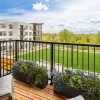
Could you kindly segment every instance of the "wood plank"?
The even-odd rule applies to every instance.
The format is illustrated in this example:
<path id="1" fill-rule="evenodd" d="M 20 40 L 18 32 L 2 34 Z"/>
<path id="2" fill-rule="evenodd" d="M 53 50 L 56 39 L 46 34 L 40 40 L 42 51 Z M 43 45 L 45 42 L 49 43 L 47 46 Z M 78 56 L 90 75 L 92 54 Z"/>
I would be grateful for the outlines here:
<path id="1" fill-rule="evenodd" d="M 66 100 L 68 98 L 65 97 L 60 95 L 56 94 L 53 92 L 53 86 L 51 86 L 49 85 L 46 88 L 42 89 L 36 87 L 31 87 L 30 85 L 27 84 L 17 80 L 18 80 L 14 79 L 14 91 L 15 91 L 14 97 L 15 96 L 15 100 L 18 96 L 15 95 L 20 95 L 19 97 L 21 98 L 21 96 L 24 96 L 24 97 L 22 97 L 22 98 L 24 98 L 23 100 L 25 100 L 25 98 L 24 97 L 26 97 L 29 98 L 29 100 L 36 97 L 36 99 L 35 100 Z M 20 99 L 17 99 L 17 100 L 20 100 Z M 21 95 L 20 95 L 21 92 Z M 17 93 L 17 94 L 16 93 Z"/>
<path id="2" fill-rule="evenodd" d="M 35 99 L 36 100 L 42 100 L 42 99 L 29 91 L 26 91 L 22 89 L 15 87 L 14 86 L 15 91 L 13 92 L 18 93 L 19 93 L 19 94 L 28 98 L 30 99 L 28 100 L 32 99 L 33 100 Z"/>

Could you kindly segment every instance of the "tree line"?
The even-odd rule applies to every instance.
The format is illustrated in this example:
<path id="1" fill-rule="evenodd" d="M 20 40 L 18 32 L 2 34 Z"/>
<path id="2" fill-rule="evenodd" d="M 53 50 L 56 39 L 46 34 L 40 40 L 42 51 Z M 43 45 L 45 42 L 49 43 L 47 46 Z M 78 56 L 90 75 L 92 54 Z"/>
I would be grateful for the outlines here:
<path id="1" fill-rule="evenodd" d="M 100 43 L 100 31 L 99 31 L 95 34 L 91 33 L 85 34 L 84 33 L 80 34 L 76 34 L 71 31 L 70 31 L 66 29 L 62 30 L 57 34 L 57 33 L 50 34 L 52 33 L 42 33 L 42 39 L 43 41 L 58 42 L 63 42 L 78 43 L 82 43 L 95 44 L 95 43 L 98 44 Z"/>

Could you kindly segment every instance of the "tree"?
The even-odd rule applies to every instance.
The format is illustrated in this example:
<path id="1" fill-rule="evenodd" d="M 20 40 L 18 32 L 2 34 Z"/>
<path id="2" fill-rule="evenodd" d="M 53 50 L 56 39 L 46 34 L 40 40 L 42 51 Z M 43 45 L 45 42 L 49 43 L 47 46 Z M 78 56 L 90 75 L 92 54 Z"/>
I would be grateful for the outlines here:
<path id="1" fill-rule="evenodd" d="M 62 30 L 59 34 L 59 37 L 61 42 L 74 42 L 73 34 L 74 33 L 66 29 Z"/>
<path id="2" fill-rule="evenodd" d="M 58 42 L 59 40 L 59 35 L 55 33 L 53 34 L 47 33 L 43 33 L 42 36 L 42 40 L 45 41 L 54 42 Z"/>
<path id="3" fill-rule="evenodd" d="M 100 45 L 100 31 L 98 31 L 96 35 L 96 43 L 99 43 Z"/>

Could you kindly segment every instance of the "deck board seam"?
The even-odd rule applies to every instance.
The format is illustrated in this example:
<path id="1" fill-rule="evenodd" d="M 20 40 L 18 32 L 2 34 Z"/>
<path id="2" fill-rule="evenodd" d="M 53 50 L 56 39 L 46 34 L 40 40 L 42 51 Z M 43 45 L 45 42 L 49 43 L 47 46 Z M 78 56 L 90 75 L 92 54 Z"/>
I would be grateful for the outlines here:
<path id="1" fill-rule="evenodd" d="M 16 86 L 13 87 L 15 87 L 28 92 L 36 95 L 37 96 L 41 97 L 45 99 L 49 100 L 51 100 L 45 97 L 34 93 L 25 89 L 20 88 Z"/>
<path id="2" fill-rule="evenodd" d="M 13 91 L 16 93 L 27 98 L 31 100 L 35 100 L 33 99 L 31 99 L 31 98 L 21 94 L 22 93 L 20 93 Z"/>

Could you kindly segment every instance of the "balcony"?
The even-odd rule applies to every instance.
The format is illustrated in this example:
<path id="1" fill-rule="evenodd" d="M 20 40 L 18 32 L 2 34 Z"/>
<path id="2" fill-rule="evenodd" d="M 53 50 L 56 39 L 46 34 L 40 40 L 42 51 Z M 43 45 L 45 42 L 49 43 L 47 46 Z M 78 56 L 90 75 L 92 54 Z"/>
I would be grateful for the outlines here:
<path id="1" fill-rule="evenodd" d="M 14 79 L 14 99 L 17 100 L 62 100 L 66 99 L 66 97 L 59 95 L 53 93 L 53 86 L 49 85 L 44 89 L 42 89 L 35 87 L 34 88 L 30 87 L 30 85 L 24 83 Z"/>
<path id="2" fill-rule="evenodd" d="M 63 100 L 68 97 L 66 97 L 59 95 L 55 94 L 53 91 L 53 86 L 49 85 L 52 84 L 52 74 L 55 69 L 58 72 L 62 72 L 66 69 L 76 70 L 77 69 L 84 71 L 87 71 L 87 74 L 92 73 L 94 76 L 100 73 L 100 66 L 99 68 L 100 63 L 99 58 L 100 60 L 100 45 L 94 44 L 84 44 L 66 43 L 51 42 L 35 41 L 17 40 L 12 40 L 8 41 L 0 41 L 0 77 L 4 77 L 3 76 L 8 74 L 11 73 L 11 70 L 10 70 L 12 66 L 11 66 L 13 62 L 23 60 L 29 61 L 28 60 L 36 62 L 39 66 L 43 66 L 47 68 L 48 70 L 49 83 L 47 87 L 46 88 L 42 90 L 36 87 L 37 88 L 33 88 L 31 87 L 27 84 L 14 79 L 14 99 L 17 100 L 33 100 L 34 98 L 38 98 L 34 100 Z M 6 50 L 2 50 L 3 46 L 6 46 Z M 9 48 L 9 46 L 12 46 L 12 48 Z M 21 48 L 22 46 L 23 44 L 23 48 Z"/>

